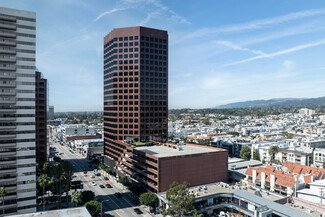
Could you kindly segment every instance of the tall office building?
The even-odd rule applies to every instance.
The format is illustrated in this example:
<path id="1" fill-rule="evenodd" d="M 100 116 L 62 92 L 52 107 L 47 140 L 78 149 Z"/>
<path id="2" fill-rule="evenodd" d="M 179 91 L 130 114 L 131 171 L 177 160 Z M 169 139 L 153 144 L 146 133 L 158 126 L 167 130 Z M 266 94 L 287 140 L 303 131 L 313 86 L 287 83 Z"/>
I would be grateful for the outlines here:
<path id="1" fill-rule="evenodd" d="M 48 117 L 49 120 L 54 120 L 54 106 L 49 106 L 49 110 Z"/>
<path id="2" fill-rule="evenodd" d="M 36 162 L 41 165 L 47 161 L 47 79 L 43 78 L 43 76 L 41 72 L 36 72 L 36 86 L 35 84 L 36 90 L 35 88 L 36 94 Z"/>
<path id="3" fill-rule="evenodd" d="M 134 141 L 138 142 L 149 141 L 154 141 L 163 142 L 167 141 L 168 133 L 167 125 L 168 119 L 168 33 L 166 31 L 143 27 L 130 27 L 128 28 L 117 28 L 110 32 L 104 39 L 104 127 L 105 155 L 111 159 L 117 161 L 125 149 L 129 146 L 125 141 Z"/>
<path id="4" fill-rule="evenodd" d="M 0 7 L 0 111 L 0 156 L 1 161 L 0 166 L 0 186 L 5 187 L 7 193 L 4 199 L 5 214 L 18 214 L 32 212 L 36 212 L 36 179 L 35 156 L 35 60 L 36 14 L 32 12 L 18 10 Z M 3 203 L 1 204 L 0 212 L 3 216 L 2 209 Z"/>

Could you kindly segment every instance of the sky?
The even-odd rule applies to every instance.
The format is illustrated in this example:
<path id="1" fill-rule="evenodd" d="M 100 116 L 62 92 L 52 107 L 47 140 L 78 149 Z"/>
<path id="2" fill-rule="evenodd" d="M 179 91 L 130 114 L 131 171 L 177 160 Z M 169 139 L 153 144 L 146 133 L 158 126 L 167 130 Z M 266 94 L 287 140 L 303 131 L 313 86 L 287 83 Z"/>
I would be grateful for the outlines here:
<path id="1" fill-rule="evenodd" d="M 135 26 L 143 26 L 167 30 L 169 35 L 169 108 L 210 108 L 228 103 L 252 100 L 278 98 L 305 98 L 325 96 L 325 54 L 325 1 L 319 0 L 310 1 L 300 0 L 270 0 L 266 1 L 254 0 L 198 0 L 81 0 L 0 0 L 0 6 L 36 12 L 37 22 L 36 66 L 49 81 L 49 103 L 54 106 L 56 112 L 71 111 L 103 111 L 103 37 L 115 28 Z"/>

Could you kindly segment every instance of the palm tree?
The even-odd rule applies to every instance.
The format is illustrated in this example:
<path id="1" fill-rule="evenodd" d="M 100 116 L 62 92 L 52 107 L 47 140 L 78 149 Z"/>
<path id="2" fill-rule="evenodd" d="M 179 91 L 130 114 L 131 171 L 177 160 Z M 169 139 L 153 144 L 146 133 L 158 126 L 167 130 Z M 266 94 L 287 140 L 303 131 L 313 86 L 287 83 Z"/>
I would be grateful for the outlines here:
<path id="1" fill-rule="evenodd" d="M 69 205 L 68 199 L 70 187 L 71 181 L 71 177 L 73 174 L 73 166 L 70 162 L 66 161 L 64 161 L 62 162 L 63 176 L 64 176 L 63 179 L 66 189 L 66 198 L 67 207 L 68 209 Z"/>
<path id="2" fill-rule="evenodd" d="M 80 191 L 76 191 L 74 192 L 73 193 L 71 199 L 72 202 L 74 202 L 76 207 L 79 205 L 77 204 L 82 202 L 82 195 Z"/>
<path id="3" fill-rule="evenodd" d="M 3 205 L 2 204 L 3 210 L 3 217 L 5 213 L 5 209 L 4 205 L 5 207 L 5 202 L 4 197 L 5 197 L 7 193 L 5 187 L 0 187 L 0 196 L 2 197 L 2 201 Z"/>
<path id="4" fill-rule="evenodd" d="M 39 178 L 38 183 L 39 181 L 39 186 L 43 188 L 43 211 L 45 211 L 45 188 L 48 186 L 49 182 L 49 176 L 48 178 L 47 174 L 42 174 Z"/>
<path id="5" fill-rule="evenodd" d="M 53 180 L 55 183 L 55 187 L 57 196 L 59 196 L 58 203 L 59 201 L 59 210 L 61 207 L 61 176 L 62 168 L 60 162 L 56 162 L 52 167 L 50 171 L 51 175 L 53 176 Z"/>

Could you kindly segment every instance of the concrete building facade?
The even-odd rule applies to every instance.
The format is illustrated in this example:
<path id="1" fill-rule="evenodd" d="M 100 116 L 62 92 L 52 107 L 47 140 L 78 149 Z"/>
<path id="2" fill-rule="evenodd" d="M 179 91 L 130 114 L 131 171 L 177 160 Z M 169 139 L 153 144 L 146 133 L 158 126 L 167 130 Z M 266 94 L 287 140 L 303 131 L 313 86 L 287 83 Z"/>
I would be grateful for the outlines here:
<path id="1" fill-rule="evenodd" d="M 31 12 L 0 7 L 0 110 L 0 139 L 1 149 L 0 153 L 1 157 L 0 171 L 0 186 L 4 186 L 8 194 L 4 197 L 5 205 L 5 215 L 27 213 L 36 211 L 36 200 L 35 133 L 35 59 L 36 25 L 36 14 Z M 0 208 L 0 214 L 3 214 Z"/>

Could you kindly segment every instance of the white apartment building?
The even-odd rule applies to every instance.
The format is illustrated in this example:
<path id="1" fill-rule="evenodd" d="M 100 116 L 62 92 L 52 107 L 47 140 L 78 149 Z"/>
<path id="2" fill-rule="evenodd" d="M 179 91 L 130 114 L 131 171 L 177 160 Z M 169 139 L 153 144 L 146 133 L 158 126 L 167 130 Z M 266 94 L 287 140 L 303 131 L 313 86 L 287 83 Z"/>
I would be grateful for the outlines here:
<path id="1" fill-rule="evenodd" d="M 279 152 L 275 155 L 275 159 L 279 160 L 281 162 L 287 161 L 303 165 L 310 166 L 311 166 L 312 162 L 312 148 L 304 147 L 298 147 L 292 146 L 288 147 L 282 146 L 284 147 L 279 147 Z"/>
<path id="2" fill-rule="evenodd" d="M 306 108 L 303 108 L 299 110 L 299 114 L 302 115 L 310 116 L 314 114 L 315 114 L 315 110 L 310 109 Z"/>
<path id="3" fill-rule="evenodd" d="M 4 198 L 5 204 L 5 215 L 36 212 L 36 197 L 35 136 L 35 58 L 36 24 L 36 14 L 31 12 L 0 7 L 0 111 L 0 154 L 1 158 L 0 169 L 0 186 L 5 187 L 7 194 Z M 1 206 L 0 214 L 3 215 Z"/>
<path id="4" fill-rule="evenodd" d="M 325 162 L 325 149 L 320 149 L 316 148 L 314 151 L 314 165 L 322 168 L 323 166 L 323 162 Z"/>
<path id="5" fill-rule="evenodd" d="M 97 130 L 101 129 L 103 129 L 96 126 L 89 126 L 85 124 L 72 124 L 68 125 L 63 125 L 60 127 L 61 133 L 61 138 L 60 136 L 61 141 L 65 142 L 67 141 L 67 137 L 78 136 L 83 136 L 96 135 Z"/>

